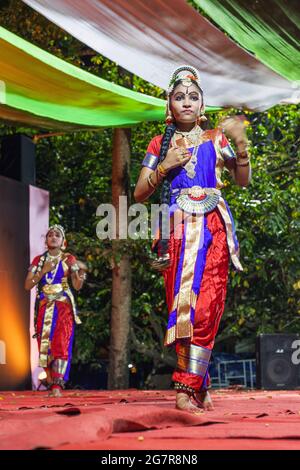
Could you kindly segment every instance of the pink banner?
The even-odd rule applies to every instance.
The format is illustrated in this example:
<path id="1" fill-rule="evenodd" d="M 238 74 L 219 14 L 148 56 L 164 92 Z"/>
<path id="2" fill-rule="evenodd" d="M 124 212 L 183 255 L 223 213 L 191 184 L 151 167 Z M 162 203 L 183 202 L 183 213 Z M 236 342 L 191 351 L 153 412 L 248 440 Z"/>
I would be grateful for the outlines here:
<path id="1" fill-rule="evenodd" d="M 49 193 L 46 191 L 33 186 L 29 186 L 29 233 L 30 255 L 30 263 L 35 256 L 43 253 L 46 249 L 45 244 L 45 235 L 49 226 Z M 36 293 L 34 287 L 31 291 L 30 314 L 30 330 L 31 346 L 30 350 L 31 362 L 32 386 L 35 391 L 38 385 L 38 376 L 42 369 L 38 365 L 38 348 L 36 339 L 31 338 L 35 334 L 34 327 L 34 306 Z"/>

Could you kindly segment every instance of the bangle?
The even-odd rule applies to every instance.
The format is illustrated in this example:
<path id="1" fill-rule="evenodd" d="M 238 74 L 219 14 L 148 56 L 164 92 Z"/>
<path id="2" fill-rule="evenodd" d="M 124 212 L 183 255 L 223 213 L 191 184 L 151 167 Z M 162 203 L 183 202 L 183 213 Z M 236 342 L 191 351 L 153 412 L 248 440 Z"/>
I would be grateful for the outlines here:
<path id="1" fill-rule="evenodd" d="M 160 164 L 157 166 L 157 170 L 159 173 L 160 174 L 164 177 L 167 175 L 168 171 L 164 168 L 162 164 Z"/>
<path id="2" fill-rule="evenodd" d="M 37 284 L 38 283 L 40 279 L 36 280 L 35 277 L 36 276 L 33 276 L 32 281 L 33 284 Z"/>
<path id="3" fill-rule="evenodd" d="M 241 162 L 240 163 L 237 159 L 236 164 L 238 166 L 244 167 L 242 166 L 249 166 L 250 162 L 250 161 L 249 157 L 246 161 Z"/>
<path id="4" fill-rule="evenodd" d="M 248 158 L 248 153 L 246 148 L 245 150 L 241 151 L 237 151 L 236 154 L 238 158 L 239 159 L 243 159 Z"/>
<path id="5" fill-rule="evenodd" d="M 151 177 L 152 176 L 152 172 L 147 178 L 147 179 L 149 186 L 153 188 L 154 189 L 156 189 L 156 185 L 154 185 L 154 184 Z"/>

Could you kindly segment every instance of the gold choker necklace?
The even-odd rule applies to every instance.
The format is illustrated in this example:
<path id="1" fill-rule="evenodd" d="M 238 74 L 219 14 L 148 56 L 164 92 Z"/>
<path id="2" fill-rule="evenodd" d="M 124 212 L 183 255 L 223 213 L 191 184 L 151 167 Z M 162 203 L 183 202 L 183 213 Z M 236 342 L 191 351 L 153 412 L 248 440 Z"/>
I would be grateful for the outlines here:
<path id="1" fill-rule="evenodd" d="M 188 131 L 181 131 L 177 129 L 175 131 L 175 135 L 180 136 L 187 141 L 189 141 L 193 146 L 198 144 L 199 140 L 200 137 L 203 131 L 200 126 L 196 125 L 192 130 Z M 177 138 L 173 139 L 176 140 L 176 139 Z"/>
<path id="2" fill-rule="evenodd" d="M 61 250 L 58 255 L 50 255 L 49 251 L 47 254 L 48 259 L 51 261 L 57 259 L 61 256 Z"/>

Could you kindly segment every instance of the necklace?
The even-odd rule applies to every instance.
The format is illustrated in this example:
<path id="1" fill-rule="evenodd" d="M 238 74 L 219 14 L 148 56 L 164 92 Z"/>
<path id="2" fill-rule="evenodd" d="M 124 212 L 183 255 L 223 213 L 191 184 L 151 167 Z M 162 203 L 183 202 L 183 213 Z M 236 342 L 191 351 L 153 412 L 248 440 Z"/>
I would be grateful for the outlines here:
<path id="1" fill-rule="evenodd" d="M 47 258 L 52 261 L 53 260 L 58 259 L 61 255 L 61 251 L 57 254 L 59 255 L 50 255 L 49 251 L 47 254 Z"/>
<path id="2" fill-rule="evenodd" d="M 192 179 L 194 178 L 196 174 L 195 167 L 197 163 L 197 156 L 198 150 L 200 143 L 200 137 L 203 131 L 197 124 L 192 130 L 187 132 L 183 131 L 176 130 L 173 138 L 172 145 L 176 147 L 176 141 L 175 134 L 182 136 L 185 142 L 185 146 L 188 147 L 190 143 L 193 148 L 192 155 L 189 161 L 185 164 L 183 168 L 184 168 L 186 172 L 188 177 Z"/>
<path id="3" fill-rule="evenodd" d="M 46 261 L 52 261 L 57 260 L 57 262 L 53 270 L 47 273 L 46 273 L 45 277 L 46 281 L 48 284 L 52 284 L 58 270 L 59 264 L 60 264 L 61 250 L 58 255 L 50 255 L 48 252 L 47 255 Z"/>
<path id="4" fill-rule="evenodd" d="M 203 131 L 200 126 L 196 125 L 194 128 L 189 131 L 181 131 L 177 129 L 175 130 L 175 134 L 181 136 L 186 140 L 188 140 L 193 146 L 197 144 L 199 142 L 199 138 L 201 135 Z"/>
<path id="5" fill-rule="evenodd" d="M 195 145 L 193 149 L 192 155 L 189 161 L 184 165 L 184 170 L 185 168 L 188 177 L 192 179 L 194 178 L 196 174 L 195 167 L 197 163 L 197 154 L 199 146 L 200 145 Z"/>

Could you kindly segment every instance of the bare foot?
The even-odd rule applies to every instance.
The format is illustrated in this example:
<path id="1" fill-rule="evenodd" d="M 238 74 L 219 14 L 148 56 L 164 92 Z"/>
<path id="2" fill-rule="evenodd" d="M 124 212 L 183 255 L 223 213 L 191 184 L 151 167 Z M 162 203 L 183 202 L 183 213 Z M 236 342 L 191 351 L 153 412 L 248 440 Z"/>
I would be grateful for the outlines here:
<path id="1" fill-rule="evenodd" d="M 188 394 L 180 392 L 179 391 L 176 395 L 176 409 L 186 411 L 195 412 L 199 412 L 199 410 L 197 406 L 196 406 L 192 403 Z"/>
<path id="2" fill-rule="evenodd" d="M 214 410 L 213 402 L 209 393 L 207 390 L 202 390 L 204 391 L 195 392 L 193 396 L 198 406 L 198 407 L 202 408 L 207 411 L 211 411 Z"/>
<path id="3" fill-rule="evenodd" d="M 54 388 L 51 390 L 50 391 L 48 395 L 50 397 L 60 397 L 62 396 L 62 392 L 61 392 L 60 388 Z"/>

